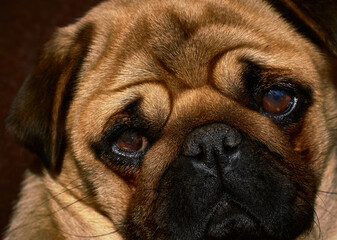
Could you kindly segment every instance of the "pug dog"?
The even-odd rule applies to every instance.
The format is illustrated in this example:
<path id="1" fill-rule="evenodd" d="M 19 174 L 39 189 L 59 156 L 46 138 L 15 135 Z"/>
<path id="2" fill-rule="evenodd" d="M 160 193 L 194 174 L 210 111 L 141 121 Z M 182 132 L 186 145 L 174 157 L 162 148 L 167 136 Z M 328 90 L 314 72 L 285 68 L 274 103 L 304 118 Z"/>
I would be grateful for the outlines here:
<path id="1" fill-rule="evenodd" d="M 7 123 L 9 132 L 23 145 L 43 159 L 26 172 L 20 198 L 16 205 L 5 239 L 116 239 L 139 240 L 218 240 L 247 239 L 252 240 L 337 239 L 337 94 L 336 85 L 337 27 L 336 1 L 320 1 L 208 0 L 169 0 L 163 1 L 119 0 L 105 2 L 90 11 L 81 19 L 72 25 L 59 29 L 44 47 L 36 65 L 20 90 L 12 106 Z"/>

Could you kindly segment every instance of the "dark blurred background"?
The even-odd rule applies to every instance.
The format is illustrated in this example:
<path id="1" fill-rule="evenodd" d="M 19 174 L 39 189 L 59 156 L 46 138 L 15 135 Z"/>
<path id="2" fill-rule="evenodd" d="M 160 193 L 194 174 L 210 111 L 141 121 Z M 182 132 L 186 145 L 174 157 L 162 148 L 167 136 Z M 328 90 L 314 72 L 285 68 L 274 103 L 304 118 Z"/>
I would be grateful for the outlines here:
<path id="1" fill-rule="evenodd" d="M 37 160 L 35 156 L 16 144 L 5 130 L 5 119 L 8 113 L 10 105 L 17 91 L 32 67 L 34 63 L 40 48 L 49 38 L 56 28 L 68 25 L 80 17 L 93 6 L 103 0 L 12 0 L 10 1 L 2 1 L 0 8 L 0 236 L 8 222 L 13 204 L 15 203 L 24 171 L 32 161 Z"/>

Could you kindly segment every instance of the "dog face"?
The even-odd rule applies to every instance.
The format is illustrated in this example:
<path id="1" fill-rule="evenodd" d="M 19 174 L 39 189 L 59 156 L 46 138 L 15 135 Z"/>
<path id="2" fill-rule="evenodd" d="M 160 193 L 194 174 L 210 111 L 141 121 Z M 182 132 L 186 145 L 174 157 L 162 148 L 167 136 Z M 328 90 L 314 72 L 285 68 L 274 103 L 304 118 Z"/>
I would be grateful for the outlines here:
<path id="1" fill-rule="evenodd" d="M 81 187 L 68 190 L 84 203 L 104 215 L 115 227 L 115 234 L 127 239 L 294 239 L 313 226 L 316 196 L 336 142 L 336 95 L 328 60 L 313 43 L 298 33 L 274 10 L 264 2 L 168 1 L 155 3 L 138 1 L 118 3 L 107 2 L 100 5 L 75 24 L 60 30 L 46 46 L 40 60 L 18 95 L 9 118 L 9 129 L 24 145 L 40 155 L 47 167 L 42 176 L 52 176 L 53 181 L 67 186 L 76 179 Z M 61 217 L 55 216 L 62 228 L 68 223 Z M 49 183 L 45 186 L 56 195 L 53 185 Z"/>

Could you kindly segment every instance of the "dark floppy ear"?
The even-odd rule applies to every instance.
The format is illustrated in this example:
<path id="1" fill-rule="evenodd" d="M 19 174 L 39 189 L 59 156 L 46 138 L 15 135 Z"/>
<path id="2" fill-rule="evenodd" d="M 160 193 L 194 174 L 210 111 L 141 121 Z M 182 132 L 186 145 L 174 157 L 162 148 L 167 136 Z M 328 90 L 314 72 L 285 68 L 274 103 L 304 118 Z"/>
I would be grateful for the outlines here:
<path id="1" fill-rule="evenodd" d="M 83 60 L 87 54 L 93 32 L 93 24 L 85 24 L 81 26 L 73 25 L 69 27 L 60 29 L 48 43 L 43 48 L 36 64 L 28 78 L 26 79 L 13 102 L 7 121 L 7 129 L 12 136 L 24 146 L 39 155 L 49 170 L 58 168 L 60 164 L 60 160 L 63 156 L 66 144 L 65 125 L 65 121 L 70 103 L 76 89 L 77 79 L 82 66 Z"/>
<path id="2" fill-rule="evenodd" d="M 337 0 L 280 0 L 276 1 L 272 0 L 266 0 L 269 2 L 295 27 L 298 31 L 306 36 L 322 48 L 327 50 L 337 58 Z"/>

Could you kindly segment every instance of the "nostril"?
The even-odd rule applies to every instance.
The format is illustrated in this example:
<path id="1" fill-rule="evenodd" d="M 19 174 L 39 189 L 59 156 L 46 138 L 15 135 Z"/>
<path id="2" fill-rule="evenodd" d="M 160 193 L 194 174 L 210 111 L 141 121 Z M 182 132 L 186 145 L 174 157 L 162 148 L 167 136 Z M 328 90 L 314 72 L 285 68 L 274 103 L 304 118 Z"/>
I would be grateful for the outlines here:
<path id="1" fill-rule="evenodd" d="M 231 155 L 235 153 L 237 150 L 238 149 L 237 146 L 232 146 L 234 147 L 228 146 L 225 145 L 223 148 L 223 153 L 227 155 Z"/>

